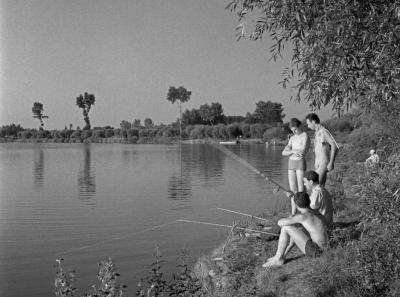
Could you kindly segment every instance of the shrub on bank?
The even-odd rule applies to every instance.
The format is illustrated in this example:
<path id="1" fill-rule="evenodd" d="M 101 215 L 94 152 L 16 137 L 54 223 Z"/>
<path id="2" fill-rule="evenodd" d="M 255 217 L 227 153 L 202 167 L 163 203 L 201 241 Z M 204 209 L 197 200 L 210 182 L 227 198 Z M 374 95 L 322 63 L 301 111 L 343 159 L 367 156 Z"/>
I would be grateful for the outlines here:
<path id="1" fill-rule="evenodd" d="M 265 130 L 264 134 L 263 135 L 263 140 L 266 141 L 270 141 L 273 139 L 275 139 L 285 141 L 287 138 L 288 133 L 287 133 L 283 127 L 272 127 L 272 128 Z"/>
<path id="2" fill-rule="evenodd" d="M 240 136 L 242 136 L 242 132 L 239 125 L 235 123 L 234 123 L 227 126 L 228 137 L 231 139 L 235 139 L 239 137 Z"/>

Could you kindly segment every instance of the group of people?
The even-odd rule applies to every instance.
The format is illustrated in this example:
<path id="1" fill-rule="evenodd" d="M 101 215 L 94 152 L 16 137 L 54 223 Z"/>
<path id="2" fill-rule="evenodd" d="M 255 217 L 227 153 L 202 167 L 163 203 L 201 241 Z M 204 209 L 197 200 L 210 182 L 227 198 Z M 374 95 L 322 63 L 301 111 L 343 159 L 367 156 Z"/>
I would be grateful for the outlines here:
<path id="1" fill-rule="evenodd" d="M 335 159 L 339 149 L 338 145 L 329 131 L 321 125 L 319 117 L 314 113 L 306 115 L 306 123 L 309 129 L 315 130 L 314 139 L 314 151 L 315 155 L 314 170 L 307 171 L 307 166 L 305 158 L 311 143 L 309 136 L 301 127 L 302 123 L 297 118 L 292 118 L 289 123 L 289 127 L 293 133 L 282 153 L 283 156 L 288 156 L 288 176 L 290 191 L 286 195 L 291 198 L 291 216 L 278 220 L 278 224 L 281 228 L 276 254 L 265 263 L 264 262 L 263 267 L 267 267 L 284 264 L 286 256 L 295 244 L 306 256 L 317 256 L 327 247 L 328 241 L 328 232 L 333 222 L 333 206 L 331 197 L 329 192 L 324 188 L 328 172 L 333 170 Z"/>

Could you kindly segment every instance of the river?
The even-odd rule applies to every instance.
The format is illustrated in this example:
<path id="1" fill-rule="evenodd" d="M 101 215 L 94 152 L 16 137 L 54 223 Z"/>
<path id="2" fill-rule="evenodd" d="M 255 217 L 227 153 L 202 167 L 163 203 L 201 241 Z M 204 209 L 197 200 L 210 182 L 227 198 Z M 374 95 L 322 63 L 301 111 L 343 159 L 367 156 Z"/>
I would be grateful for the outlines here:
<path id="1" fill-rule="evenodd" d="M 173 271 L 182 249 L 186 249 L 194 261 L 199 255 L 209 253 L 227 237 L 227 229 L 203 225 L 177 222 L 177 218 L 223 224 L 230 224 L 235 220 L 244 220 L 245 217 L 215 209 L 219 207 L 256 215 L 280 209 L 287 201 L 283 194 L 272 195 L 273 186 L 249 169 L 211 145 L 204 144 L 160 145 L 88 144 L 57 144 L 53 143 L 33 144 L 8 143 L 0 145 L 0 296 L 6 297 L 29 296 L 53 296 L 56 258 L 63 257 L 65 269 L 76 270 L 76 285 L 81 292 L 97 282 L 96 275 L 99 262 L 111 256 L 121 276 L 119 280 L 128 286 L 128 294 L 134 296 L 135 287 L 141 276 L 145 276 L 153 259 L 154 246 L 159 245 L 167 276 Z M 287 159 L 281 156 L 281 147 L 269 147 L 259 145 L 232 145 L 227 148 L 282 185 L 287 185 Z"/>

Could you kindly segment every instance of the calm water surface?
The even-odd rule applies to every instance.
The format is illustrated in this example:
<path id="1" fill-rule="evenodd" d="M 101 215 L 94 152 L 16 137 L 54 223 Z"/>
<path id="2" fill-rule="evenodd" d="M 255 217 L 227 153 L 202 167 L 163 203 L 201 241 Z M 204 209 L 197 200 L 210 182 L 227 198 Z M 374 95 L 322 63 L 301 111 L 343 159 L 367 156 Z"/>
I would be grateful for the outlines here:
<path id="1" fill-rule="evenodd" d="M 145 274 L 153 260 L 154 247 L 158 244 L 165 262 L 164 273 L 172 272 L 183 247 L 188 250 L 193 259 L 204 253 L 208 253 L 226 238 L 227 230 L 208 226 L 175 222 L 180 218 L 224 224 L 230 224 L 235 220 L 246 218 L 216 210 L 216 206 L 253 214 L 267 213 L 283 205 L 285 201 L 283 194 L 272 196 L 272 186 L 240 163 L 209 145 L 179 145 L 63 144 L 0 144 L 0 296 L 52 296 L 56 258 L 61 257 L 65 259 L 65 267 L 76 271 L 78 288 L 89 289 L 91 284 L 97 283 L 96 275 L 99 262 L 111 256 L 121 274 L 120 281 L 128 285 L 128 293 L 133 296 L 138 279 Z M 281 147 L 267 149 L 264 145 L 235 145 L 228 148 L 278 182 L 287 185 L 287 159 L 281 157 Z"/>

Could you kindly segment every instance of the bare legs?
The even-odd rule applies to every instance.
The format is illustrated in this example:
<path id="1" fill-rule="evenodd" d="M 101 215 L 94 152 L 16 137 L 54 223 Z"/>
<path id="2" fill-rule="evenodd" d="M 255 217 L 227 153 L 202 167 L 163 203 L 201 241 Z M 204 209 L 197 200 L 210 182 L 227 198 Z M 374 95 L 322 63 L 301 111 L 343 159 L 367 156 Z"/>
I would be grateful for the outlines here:
<path id="1" fill-rule="evenodd" d="M 327 178 L 327 174 L 328 172 L 326 164 L 318 164 L 316 161 L 315 164 L 315 170 L 317 174 L 318 172 L 319 178 L 319 183 L 320 185 L 325 186 L 325 183 Z"/>
<path id="2" fill-rule="evenodd" d="M 293 226 L 282 226 L 281 230 L 277 250 L 275 256 L 268 259 L 267 262 L 262 265 L 264 267 L 268 267 L 278 265 L 283 265 L 285 261 L 285 255 L 289 252 L 290 248 L 289 247 L 293 246 L 293 242 L 305 255 L 305 248 L 306 244 L 309 239 L 309 237 L 299 229 Z"/>
<path id="3" fill-rule="evenodd" d="M 290 190 L 294 193 L 298 192 L 302 192 L 304 189 L 303 179 L 304 175 L 304 171 L 302 170 L 288 170 L 288 174 L 289 184 Z M 294 204 L 293 196 L 291 199 L 291 214 L 294 215 L 296 211 L 295 202 Z"/>

